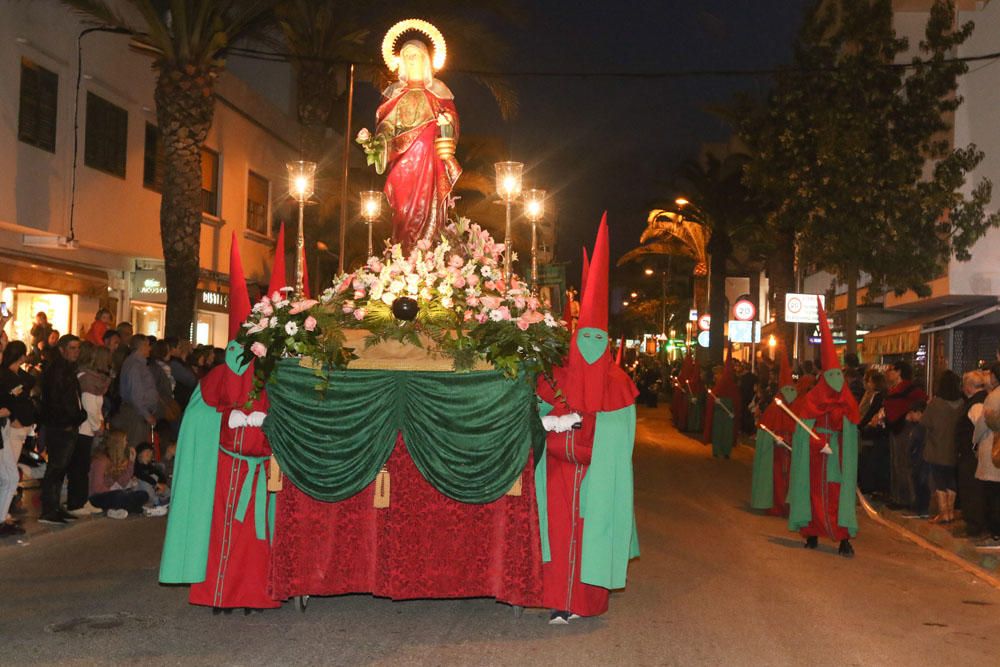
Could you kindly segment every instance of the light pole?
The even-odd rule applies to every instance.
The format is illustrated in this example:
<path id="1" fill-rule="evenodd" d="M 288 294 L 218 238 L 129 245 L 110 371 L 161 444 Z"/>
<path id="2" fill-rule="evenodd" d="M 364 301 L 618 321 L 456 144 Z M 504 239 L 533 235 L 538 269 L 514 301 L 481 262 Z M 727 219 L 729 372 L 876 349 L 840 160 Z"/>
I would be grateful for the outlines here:
<path id="1" fill-rule="evenodd" d="M 315 181 L 315 172 L 318 165 L 314 162 L 300 160 L 286 163 L 289 180 L 289 193 L 299 202 L 299 210 L 296 246 L 296 271 L 295 294 L 300 297 L 303 293 L 304 259 L 304 210 L 306 202 L 314 193 Z"/>
<path id="2" fill-rule="evenodd" d="M 534 296 L 538 296 L 537 227 L 538 222 L 543 219 L 545 210 L 545 190 L 530 189 L 524 192 L 523 202 L 525 215 L 531 223 L 532 234 L 531 239 L 531 291 Z"/>
<path id="3" fill-rule="evenodd" d="M 510 161 L 495 163 L 496 181 L 497 191 L 506 208 L 504 275 L 505 286 L 509 286 L 511 279 L 512 231 L 511 226 L 511 206 L 521 193 L 522 185 L 523 163 Z"/>
<path id="4" fill-rule="evenodd" d="M 374 221 L 380 217 L 381 213 L 383 194 L 381 191 L 362 191 L 360 195 L 362 217 L 366 221 L 368 229 L 368 257 L 373 257 L 373 233 L 372 229 Z"/>

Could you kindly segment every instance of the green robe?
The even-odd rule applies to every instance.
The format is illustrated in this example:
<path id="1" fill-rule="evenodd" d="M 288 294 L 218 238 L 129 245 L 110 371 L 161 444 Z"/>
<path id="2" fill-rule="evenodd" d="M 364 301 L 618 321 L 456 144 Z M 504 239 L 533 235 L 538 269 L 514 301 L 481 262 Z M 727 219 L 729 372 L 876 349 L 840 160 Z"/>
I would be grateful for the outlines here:
<path id="1" fill-rule="evenodd" d="M 200 386 L 194 392 L 184 413 L 177 445 L 171 503 L 160 567 L 159 581 L 166 584 L 193 583 L 205 581 L 209 541 L 212 522 L 222 415 L 203 401 Z"/>
<path id="2" fill-rule="evenodd" d="M 580 580 L 585 583 L 610 589 L 624 588 L 628 561 L 640 555 L 634 511 L 634 489 L 632 460 L 636 423 L 635 405 L 631 405 L 616 411 L 597 413 L 592 458 L 580 490 L 580 514 L 584 521 Z M 546 462 L 544 455 L 536 466 L 535 477 L 543 562 L 551 561 L 551 553 L 548 541 Z M 543 416 L 551 410 L 551 406 L 542 402 L 540 412 Z"/>
<path id="3" fill-rule="evenodd" d="M 773 464 L 774 448 L 776 443 L 773 437 L 763 429 L 758 428 L 756 436 L 752 475 L 751 508 L 766 510 L 772 508 L 774 503 L 773 484 Z"/>
<path id="4" fill-rule="evenodd" d="M 712 443 L 713 457 L 729 457 L 733 449 L 735 420 L 725 409 L 735 413 L 732 400 L 728 398 L 719 398 L 713 408 L 711 439 Z M 715 400 L 710 396 L 708 400 Z"/>
<path id="5" fill-rule="evenodd" d="M 844 417 L 841 432 L 825 429 L 813 429 L 829 435 L 832 454 L 826 455 L 826 481 L 840 483 L 840 490 L 838 501 L 838 525 L 846 529 L 852 537 L 856 535 L 858 528 L 856 513 L 856 492 L 858 459 L 857 426 Z M 809 441 L 810 437 L 801 426 L 797 426 L 793 438 L 789 490 L 787 500 L 789 507 L 789 530 L 797 531 L 809 524 L 812 519 L 810 472 L 810 458 L 812 451 Z M 816 420 L 806 419 L 805 423 L 812 429 Z M 840 448 L 844 451 L 840 457 Z"/>
<path id="6" fill-rule="evenodd" d="M 685 431 L 691 433 L 701 433 L 703 429 L 702 426 L 704 408 L 705 394 L 694 396 L 694 401 L 689 394 L 687 398 L 689 402 L 688 417 Z"/>

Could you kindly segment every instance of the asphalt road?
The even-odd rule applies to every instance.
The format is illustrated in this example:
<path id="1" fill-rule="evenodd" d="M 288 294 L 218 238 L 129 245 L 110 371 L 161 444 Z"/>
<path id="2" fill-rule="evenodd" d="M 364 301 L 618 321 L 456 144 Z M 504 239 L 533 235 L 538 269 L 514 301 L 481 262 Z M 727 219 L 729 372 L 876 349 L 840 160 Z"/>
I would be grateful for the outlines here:
<path id="1" fill-rule="evenodd" d="M 1000 592 L 863 518 L 853 561 L 838 557 L 831 543 L 812 553 L 777 519 L 752 514 L 747 508 L 752 450 L 740 447 L 730 461 L 714 461 L 705 447 L 672 431 L 663 410 L 641 409 L 636 457 L 638 525 L 643 556 L 631 565 L 628 589 L 613 595 L 607 616 L 549 627 L 544 610 L 529 610 L 517 620 L 509 607 L 487 600 L 392 602 L 367 596 L 313 599 L 304 615 L 291 606 L 254 616 L 214 616 L 207 610 L 186 605 L 186 588 L 158 586 L 156 577 L 164 520 L 136 518 L 121 522 L 101 518 L 34 537 L 25 544 L 0 546 L 0 664 L 283 665 L 731 665 L 1000 665 Z"/>

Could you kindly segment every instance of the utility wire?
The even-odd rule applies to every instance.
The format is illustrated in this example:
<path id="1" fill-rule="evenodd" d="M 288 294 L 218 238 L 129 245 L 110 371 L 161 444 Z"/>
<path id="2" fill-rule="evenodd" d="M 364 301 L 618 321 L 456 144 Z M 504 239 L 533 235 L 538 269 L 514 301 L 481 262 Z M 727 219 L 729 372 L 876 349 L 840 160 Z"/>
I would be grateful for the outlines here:
<path id="1" fill-rule="evenodd" d="M 645 72 L 622 70 L 618 71 L 524 70 L 498 71 L 493 70 L 455 69 L 450 71 L 478 76 L 534 78 L 594 78 L 649 79 L 710 77 L 749 77 L 770 76 L 797 72 L 802 73 L 836 71 L 841 68 L 835 67 L 799 68 L 794 67 L 749 69 L 675 69 Z M 234 55 L 273 62 L 306 61 L 340 65 L 352 64 L 350 60 L 320 56 L 298 55 L 286 52 L 240 47 L 230 47 L 227 52 Z M 989 54 L 942 59 L 940 63 L 968 63 L 999 59 L 1000 51 Z M 887 69 L 906 70 L 931 63 L 929 61 L 885 64 Z M 380 65 L 380 61 L 369 60 L 353 64 Z"/>

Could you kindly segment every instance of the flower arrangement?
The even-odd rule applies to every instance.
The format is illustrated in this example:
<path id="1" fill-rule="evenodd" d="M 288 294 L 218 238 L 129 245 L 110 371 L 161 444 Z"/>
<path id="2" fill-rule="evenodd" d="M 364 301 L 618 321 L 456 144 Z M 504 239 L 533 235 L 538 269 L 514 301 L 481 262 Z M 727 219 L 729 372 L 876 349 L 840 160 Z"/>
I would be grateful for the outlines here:
<path id="1" fill-rule="evenodd" d="M 497 243 L 486 230 L 461 217 L 446 226 L 436 247 L 424 239 L 406 256 L 399 245 L 391 246 L 381 257 L 370 257 L 362 268 L 336 277 L 333 284 L 315 300 L 290 301 L 286 293 L 271 294 L 255 306 L 240 341 L 256 362 L 256 376 L 262 384 L 273 372 L 278 359 L 286 357 L 310 357 L 328 368 L 346 368 L 352 355 L 343 347 L 345 327 L 369 330 L 366 346 L 390 339 L 422 347 L 421 334 L 431 339 L 437 351 L 452 358 L 456 370 L 469 370 L 478 359 L 486 361 L 512 378 L 524 373 L 550 375 L 552 367 L 561 363 L 568 350 L 568 330 L 516 275 L 507 285 L 502 266 L 503 244 Z M 398 319 L 392 309 L 403 298 L 417 303 L 413 320 Z"/>

